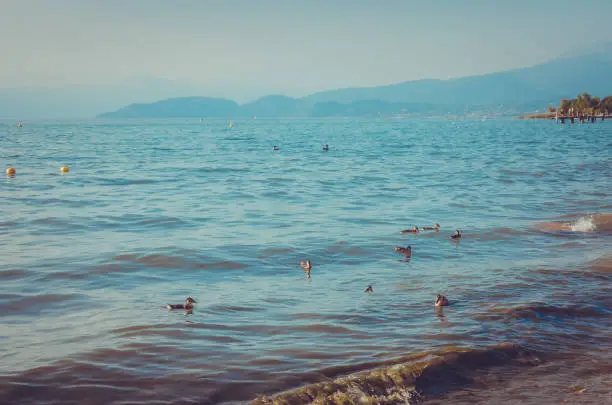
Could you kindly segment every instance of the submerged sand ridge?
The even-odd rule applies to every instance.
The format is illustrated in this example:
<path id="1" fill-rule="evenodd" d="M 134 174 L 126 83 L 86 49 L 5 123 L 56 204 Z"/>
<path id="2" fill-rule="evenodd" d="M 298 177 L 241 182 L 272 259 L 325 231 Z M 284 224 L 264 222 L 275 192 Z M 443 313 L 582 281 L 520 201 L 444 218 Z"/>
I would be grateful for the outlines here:
<path id="1" fill-rule="evenodd" d="M 541 222 L 534 224 L 535 228 L 542 232 L 553 233 L 563 232 L 580 233 L 592 233 L 596 232 L 608 234 L 612 233 L 612 213 L 595 213 L 593 214 L 588 214 L 572 215 L 557 221 Z"/>

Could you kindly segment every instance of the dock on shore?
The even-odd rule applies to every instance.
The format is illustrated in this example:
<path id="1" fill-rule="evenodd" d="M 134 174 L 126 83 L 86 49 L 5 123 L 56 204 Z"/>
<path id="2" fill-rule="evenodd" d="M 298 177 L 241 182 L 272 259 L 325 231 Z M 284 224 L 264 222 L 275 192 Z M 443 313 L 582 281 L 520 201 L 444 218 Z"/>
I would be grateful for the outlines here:
<path id="1" fill-rule="evenodd" d="M 612 115 L 608 114 L 582 115 L 557 115 L 554 113 L 540 113 L 536 114 L 521 116 L 517 118 L 522 119 L 549 119 L 554 120 L 558 123 L 564 124 L 567 120 L 572 124 L 576 122 L 583 123 L 588 122 L 595 123 L 598 119 L 604 121 L 607 119 L 612 119 Z"/>

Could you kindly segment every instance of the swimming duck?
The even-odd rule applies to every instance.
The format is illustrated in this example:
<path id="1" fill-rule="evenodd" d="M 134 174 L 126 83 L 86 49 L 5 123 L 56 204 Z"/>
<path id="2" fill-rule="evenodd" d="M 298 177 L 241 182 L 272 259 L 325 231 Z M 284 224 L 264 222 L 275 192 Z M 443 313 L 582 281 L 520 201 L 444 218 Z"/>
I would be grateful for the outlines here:
<path id="1" fill-rule="evenodd" d="M 329 147 L 327 144 L 321 149 L 324 151 L 329 151 Z"/>
<path id="2" fill-rule="evenodd" d="M 194 307 L 193 303 L 197 303 L 196 300 L 190 296 L 186 298 L 184 306 L 183 304 L 168 304 L 167 307 L 170 310 L 183 309 L 188 310 L 192 310 Z"/>
<path id="3" fill-rule="evenodd" d="M 404 255 L 405 257 L 410 258 L 411 256 L 411 246 L 406 246 L 408 247 L 395 247 L 395 251 Z"/>
<path id="4" fill-rule="evenodd" d="M 414 227 L 410 229 L 402 230 L 401 233 L 415 233 L 415 234 L 420 232 L 418 226 L 414 226 Z"/>
<path id="5" fill-rule="evenodd" d="M 364 292 L 371 293 L 373 292 L 373 289 L 371 285 L 369 285 L 364 291 Z"/>
<path id="6" fill-rule="evenodd" d="M 307 278 L 311 278 L 311 274 L 312 265 L 310 260 L 308 259 L 300 262 L 300 265 L 302 268 L 306 273 Z"/>
<path id="7" fill-rule="evenodd" d="M 460 231 L 458 230 L 456 230 L 455 234 L 451 235 L 450 238 L 453 239 L 458 239 L 462 237 L 462 235 Z"/>
<path id="8" fill-rule="evenodd" d="M 441 295 L 437 294 L 439 295 L 436 295 L 435 306 L 438 307 L 447 306 L 449 305 L 449 301 L 448 300 L 445 296 Z"/>
<path id="9" fill-rule="evenodd" d="M 423 231 L 427 230 L 431 230 L 438 231 L 440 227 L 440 225 L 436 223 L 433 227 L 423 227 L 422 229 Z"/>
<path id="10" fill-rule="evenodd" d="M 274 151 L 278 151 L 280 149 L 276 146 L 274 146 L 273 149 Z"/>

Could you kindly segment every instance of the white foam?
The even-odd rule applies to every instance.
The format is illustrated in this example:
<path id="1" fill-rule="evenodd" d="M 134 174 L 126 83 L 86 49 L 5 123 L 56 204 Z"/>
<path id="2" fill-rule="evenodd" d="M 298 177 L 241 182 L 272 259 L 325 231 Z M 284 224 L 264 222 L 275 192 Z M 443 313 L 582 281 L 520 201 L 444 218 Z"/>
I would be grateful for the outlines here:
<path id="1" fill-rule="evenodd" d="M 585 217 L 582 217 L 572 224 L 570 226 L 571 231 L 574 232 L 590 232 L 595 231 L 596 227 L 593 221 L 593 217 L 589 216 Z"/>

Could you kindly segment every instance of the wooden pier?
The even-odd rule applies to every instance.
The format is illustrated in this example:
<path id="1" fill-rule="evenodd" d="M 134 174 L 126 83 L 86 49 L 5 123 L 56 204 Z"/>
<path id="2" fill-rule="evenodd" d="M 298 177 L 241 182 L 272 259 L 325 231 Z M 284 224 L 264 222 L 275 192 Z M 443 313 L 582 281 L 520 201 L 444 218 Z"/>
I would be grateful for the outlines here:
<path id="1" fill-rule="evenodd" d="M 588 122 L 595 123 L 599 119 L 603 121 L 608 118 L 612 118 L 612 116 L 605 114 L 601 114 L 597 115 L 580 115 L 556 116 L 552 118 L 558 123 L 564 124 L 566 120 L 573 124 L 576 122 L 583 123 Z"/>

